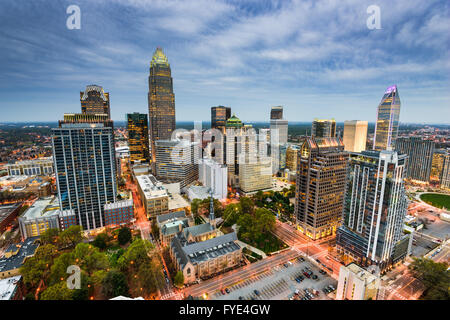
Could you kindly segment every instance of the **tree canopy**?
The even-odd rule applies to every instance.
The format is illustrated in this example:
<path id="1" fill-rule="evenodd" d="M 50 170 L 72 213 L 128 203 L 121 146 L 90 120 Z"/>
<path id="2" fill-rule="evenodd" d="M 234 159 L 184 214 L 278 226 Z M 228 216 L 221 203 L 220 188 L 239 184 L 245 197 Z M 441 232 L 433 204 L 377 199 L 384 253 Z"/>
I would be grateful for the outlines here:
<path id="1" fill-rule="evenodd" d="M 419 258 L 415 258 L 413 263 L 408 267 L 412 274 L 424 284 L 425 290 L 422 297 L 427 300 L 449 300 L 450 298 L 449 290 L 450 286 L 450 272 L 447 263 L 437 263 L 430 259 Z"/>

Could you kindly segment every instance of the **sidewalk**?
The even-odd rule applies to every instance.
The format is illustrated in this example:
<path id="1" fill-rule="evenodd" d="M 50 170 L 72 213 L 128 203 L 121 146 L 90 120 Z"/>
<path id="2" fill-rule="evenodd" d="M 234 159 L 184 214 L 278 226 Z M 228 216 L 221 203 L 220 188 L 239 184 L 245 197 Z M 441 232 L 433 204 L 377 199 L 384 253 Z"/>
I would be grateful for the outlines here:
<path id="1" fill-rule="evenodd" d="M 244 247 L 262 256 L 263 258 L 263 259 L 267 257 L 267 255 L 261 250 L 249 245 L 249 244 L 243 242 L 239 240 L 236 241 L 243 249 Z"/>

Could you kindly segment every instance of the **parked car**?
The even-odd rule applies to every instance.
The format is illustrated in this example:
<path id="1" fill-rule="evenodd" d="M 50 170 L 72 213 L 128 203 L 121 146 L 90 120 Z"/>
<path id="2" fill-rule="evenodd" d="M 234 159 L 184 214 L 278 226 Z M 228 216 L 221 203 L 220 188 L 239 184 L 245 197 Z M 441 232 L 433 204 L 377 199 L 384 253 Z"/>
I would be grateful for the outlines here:
<path id="1" fill-rule="evenodd" d="M 259 296 L 259 294 L 260 294 L 258 290 L 256 290 L 255 288 L 254 293 Z"/>
<path id="2" fill-rule="evenodd" d="M 228 288 L 226 288 L 225 291 L 227 294 L 230 293 L 230 289 Z"/>

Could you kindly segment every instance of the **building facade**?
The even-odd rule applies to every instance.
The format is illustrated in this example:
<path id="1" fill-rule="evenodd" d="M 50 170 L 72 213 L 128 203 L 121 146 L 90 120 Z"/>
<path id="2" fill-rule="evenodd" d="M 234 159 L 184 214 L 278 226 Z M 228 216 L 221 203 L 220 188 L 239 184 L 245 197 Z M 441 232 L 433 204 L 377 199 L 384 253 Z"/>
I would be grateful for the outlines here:
<path id="1" fill-rule="evenodd" d="M 112 203 L 108 203 L 104 205 L 105 225 L 107 226 L 116 225 L 122 225 L 130 223 L 134 218 L 134 211 L 133 200 L 129 199 L 130 200 L 125 200 L 119 201 Z"/>
<path id="2" fill-rule="evenodd" d="M 53 155 L 57 187 L 61 211 L 74 210 L 78 224 L 82 226 L 83 230 L 89 230 L 105 226 L 104 211 L 104 205 L 109 202 L 115 202 L 117 190 L 116 173 L 116 166 L 113 133 L 112 128 L 106 127 L 101 123 L 92 124 L 80 123 L 64 124 L 60 127 L 52 129 L 52 135 Z"/>
<path id="3" fill-rule="evenodd" d="M 406 172 L 407 155 L 398 155 L 395 151 L 386 150 L 381 152 L 375 151 L 365 151 L 361 153 L 350 153 L 350 171 L 347 182 L 347 188 L 344 211 L 344 223 L 339 229 L 336 236 L 338 252 L 342 254 L 345 260 L 354 261 L 362 266 L 376 264 L 383 270 L 390 265 L 396 244 L 403 238 L 403 224 L 407 209 L 407 199 L 404 186 L 404 179 Z"/>
<path id="4" fill-rule="evenodd" d="M 346 184 L 348 153 L 344 151 L 344 147 L 340 138 L 319 138 L 314 137 L 308 137 L 301 147 L 297 167 L 295 207 L 296 221 L 298 230 L 310 238 L 316 240 L 334 234 L 341 223 L 343 209 Z"/>
<path id="5" fill-rule="evenodd" d="M 336 300 L 376 300 L 380 284 L 380 280 L 378 276 L 371 273 L 354 263 L 352 263 L 346 266 L 341 266 L 339 273 L 338 288 L 337 286 Z"/>
<path id="6" fill-rule="evenodd" d="M 448 150 L 444 158 L 443 167 L 442 172 L 440 178 L 440 187 L 446 189 L 450 189 L 450 154 Z"/>
<path id="7" fill-rule="evenodd" d="M 153 218 L 159 215 L 169 213 L 169 196 L 167 190 L 163 187 L 161 182 L 157 181 L 153 175 L 140 175 L 136 177 L 138 184 L 138 190 L 145 209 L 146 210 L 147 218 Z"/>
<path id="8" fill-rule="evenodd" d="M 85 91 L 80 91 L 81 110 L 83 114 L 107 114 L 109 120 L 110 118 L 110 106 L 109 93 L 104 91 L 102 87 L 97 85 L 87 85 Z"/>
<path id="9" fill-rule="evenodd" d="M 215 128 L 224 131 L 227 120 L 231 117 L 231 109 L 230 107 L 220 106 L 214 106 L 216 107 L 211 107 L 211 128 Z"/>
<path id="10" fill-rule="evenodd" d="M 298 145 L 290 144 L 289 145 L 286 151 L 286 168 L 290 170 L 291 171 L 296 172 L 297 170 L 298 155 L 299 153 L 300 148 Z"/>
<path id="11" fill-rule="evenodd" d="M 281 106 L 275 106 L 271 108 L 270 119 L 273 120 L 279 119 L 283 119 L 283 107 Z"/>
<path id="12" fill-rule="evenodd" d="M 19 228 L 23 239 L 30 237 L 34 237 L 42 235 L 45 232 L 50 229 L 60 229 L 59 220 L 59 201 L 53 197 L 48 198 L 40 199 L 34 202 L 18 219 L 19 223 Z"/>
<path id="13" fill-rule="evenodd" d="M 162 49 L 159 46 L 155 51 L 150 64 L 149 87 L 148 97 L 149 119 L 149 125 L 151 148 L 153 162 L 156 160 L 155 155 L 155 142 L 158 140 L 164 140 L 171 139 L 172 133 L 175 129 L 175 101 L 173 89 L 173 80 L 171 76 L 171 68 L 167 58 Z"/>
<path id="14" fill-rule="evenodd" d="M 401 103 L 397 87 L 398 86 L 394 85 L 387 88 L 377 109 L 377 118 L 374 137 L 373 149 L 379 151 L 391 149 L 394 145 L 398 135 L 398 131 L 400 110 Z"/>
<path id="15" fill-rule="evenodd" d="M 324 137 L 335 137 L 336 135 L 336 122 L 334 119 L 328 120 L 319 119 L 315 119 L 312 124 L 312 129 L 311 134 L 312 136 L 320 138 Z"/>
<path id="16" fill-rule="evenodd" d="M 272 188 L 272 163 L 270 157 L 265 157 L 258 155 L 253 158 L 249 158 L 241 160 L 239 164 L 239 188 L 242 192 L 247 193 L 268 189 Z"/>
<path id="17" fill-rule="evenodd" d="M 155 142 L 156 178 L 165 183 L 174 183 L 179 182 L 182 189 L 190 185 L 198 179 L 198 167 L 201 151 L 198 142 L 191 142 L 187 140 L 160 140 Z"/>
<path id="18" fill-rule="evenodd" d="M 430 179 L 435 145 L 434 141 L 426 140 L 416 137 L 411 137 L 407 138 L 399 138 L 396 140 L 395 149 L 399 154 L 407 154 L 408 156 L 406 178 L 428 183 Z"/>
<path id="19" fill-rule="evenodd" d="M 136 162 L 150 163 L 150 158 L 148 128 L 148 123 L 147 114 L 136 113 L 128 114 L 127 115 L 128 146 L 129 147 L 130 161 L 133 165 Z"/>
<path id="20" fill-rule="evenodd" d="M 216 161 L 209 159 L 201 159 L 199 162 L 199 180 L 205 187 L 212 188 L 214 198 L 222 200 L 227 198 L 227 174 L 228 170 L 226 165 L 217 163 Z"/>
<path id="21" fill-rule="evenodd" d="M 36 175 L 49 175 L 53 174 L 53 159 L 50 157 L 46 158 L 41 158 L 33 160 L 18 161 L 14 163 L 5 165 L 8 171 L 8 175 L 12 176 L 25 175 L 29 176 Z"/>
<path id="22" fill-rule="evenodd" d="M 368 121 L 352 120 L 348 120 L 344 122 L 344 132 L 343 136 L 344 150 L 351 152 L 360 152 L 366 150 L 367 133 L 368 125 Z"/>

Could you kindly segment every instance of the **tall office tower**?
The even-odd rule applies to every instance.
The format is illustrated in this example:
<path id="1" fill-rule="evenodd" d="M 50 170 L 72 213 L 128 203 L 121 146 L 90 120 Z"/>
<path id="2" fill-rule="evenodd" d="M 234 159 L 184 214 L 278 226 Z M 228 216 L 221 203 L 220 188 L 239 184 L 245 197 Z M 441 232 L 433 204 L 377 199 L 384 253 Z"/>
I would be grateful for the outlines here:
<path id="1" fill-rule="evenodd" d="M 324 137 L 335 137 L 336 135 L 336 122 L 334 119 L 328 120 L 323 120 L 315 119 L 312 124 L 312 131 L 311 135 L 319 138 Z"/>
<path id="2" fill-rule="evenodd" d="M 172 133 L 175 129 L 175 100 L 173 90 L 173 81 L 171 75 L 171 69 L 167 58 L 162 49 L 159 46 L 155 51 L 150 65 L 149 86 L 148 98 L 149 116 L 149 125 L 151 148 L 153 163 L 155 160 L 155 142 L 158 140 L 170 140 Z"/>
<path id="3" fill-rule="evenodd" d="M 343 136 L 344 150 L 351 152 L 360 152 L 366 150 L 367 131 L 368 127 L 368 121 L 352 120 L 350 121 L 348 120 L 344 122 L 344 132 Z"/>
<path id="4" fill-rule="evenodd" d="M 225 128 L 227 120 L 231 117 L 231 109 L 230 107 L 218 106 L 214 106 L 216 107 L 211 107 L 211 128 L 214 128 L 219 129 L 223 131 Z"/>
<path id="5" fill-rule="evenodd" d="M 271 113 L 270 118 L 271 120 L 278 119 L 283 119 L 283 107 L 281 106 L 276 106 L 271 108 Z"/>
<path id="6" fill-rule="evenodd" d="M 450 154 L 448 149 L 444 159 L 442 172 L 440 178 L 440 187 L 446 189 L 450 189 Z"/>
<path id="7" fill-rule="evenodd" d="M 81 110 L 83 114 L 107 114 L 110 120 L 110 104 L 109 93 L 104 91 L 102 87 L 97 85 L 88 85 L 83 93 L 81 90 L 80 94 Z"/>
<path id="8" fill-rule="evenodd" d="M 106 126 L 102 123 L 62 123 L 60 127 L 52 129 L 53 156 L 58 194 L 61 211 L 73 211 L 76 217 L 76 221 L 85 231 L 105 226 L 104 205 L 109 202 L 116 202 L 116 175 L 114 142 L 112 128 Z"/>
<path id="9" fill-rule="evenodd" d="M 406 178 L 420 181 L 428 183 L 430 179 L 435 143 L 429 140 L 424 140 L 418 137 L 410 137 L 408 138 L 399 138 L 396 140 L 395 149 L 399 154 L 407 154 L 408 156 Z"/>
<path id="10" fill-rule="evenodd" d="M 242 192 L 248 193 L 271 188 L 272 186 L 272 181 L 271 158 L 258 155 L 256 155 L 251 159 L 247 156 L 241 154 L 241 159 L 239 162 L 239 187 Z"/>
<path id="11" fill-rule="evenodd" d="M 157 140 L 155 144 L 155 150 L 156 164 L 155 166 L 157 179 L 167 183 L 180 183 L 180 189 L 188 186 L 198 179 L 198 165 L 201 151 L 197 142 L 191 142 L 187 140 Z"/>
<path id="12" fill-rule="evenodd" d="M 440 180 L 443 169 L 444 160 L 448 152 L 444 149 L 435 149 L 435 151 L 433 155 L 432 163 L 432 167 L 430 176 L 430 180 L 436 182 L 440 184 Z"/>
<path id="13" fill-rule="evenodd" d="M 393 146 L 397 138 L 398 132 L 400 109 L 401 104 L 396 84 L 387 88 L 379 105 L 377 111 L 377 122 L 376 122 L 374 138 L 373 149 L 378 151 L 385 150 L 390 150 Z"/>
<path id="14" fill-rule="evenodd" d="M 295 210 L 298 230 L 315 240 L 335 233 L 337 227 L 341 224 L 346 182 L 348 153 L 344 151 L 344 147 L 342 141 L 338 138 L 318 138 L 313 136 L 307 138 L 301 147 L 298 161 L 296 179 L 296 193 Z"/>
<path id="15" fill-rule="evenodd" d="M 300 148 L 298 145 L 290 144 L 289 145 L 286 151 L 286 168 L 290 170 L 290 171 L 297 172 L 298 155 Z"/>
<path id="16" fill-rule="evenodd" d="M 404 186 L 404 177 L 406 173 L 406 167 L 407 155 L 400 155 L 394 151 L 386 150 L 384 151 L 366 151 L 350 154 L 350 170 L 347 182 L 347 188 L 344 212 L 344 223 L 338 230 L 336 238 L 338 252 L 363 266 L 377 264 L 383 271 L 391 262 L 395 252 L 395 248 L 402 238 L 403 232 L 403 223 L 407 209 L 407 199 Z"/>
<path id="17" fill-rule="evenodd" d="M 135 112 L 131 114 L 127 114 L 127 120 L 128 142 L 131 163 L 140 162 L 150 163 L 149 143 L 148 130 L 148 125 L 147 114 L 143 114 Z"/>
<path id="18" fill-rule="evenodd" d="M 199 162 L 199 180 L 204 186 L 212 189 L 213 191 L 214 198 L 222 200 L 227 198 L 227 166 L 223 164 L 217 163 L 216 161 L 209 159 L 201 159 Z"/>

